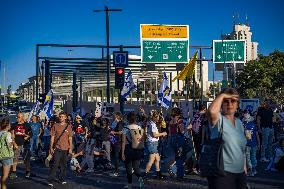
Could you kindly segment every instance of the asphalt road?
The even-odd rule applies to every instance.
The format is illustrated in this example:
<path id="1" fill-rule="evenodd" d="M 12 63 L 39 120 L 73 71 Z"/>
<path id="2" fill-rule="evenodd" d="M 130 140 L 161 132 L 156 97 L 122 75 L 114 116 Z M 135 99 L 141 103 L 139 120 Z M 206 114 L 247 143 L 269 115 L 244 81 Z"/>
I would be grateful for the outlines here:
<path id="1" fill-rule="evenodd" d="M 126 173 L 122 164 L 120 168 L 121 175 L 117 177 L 113 177 L 109 175 L 111 171 L 96 170 L 96 173 L 86 173 L 79 176 L 70 170 L 68 170 L 67 183 L 66 185 L 62 185 L 57 182 L 53 188 L 60 189 L 118 189 L 122 188 L 127 183 L 126 178 Z M 32 163 L 32 172 L 36 174 L 36 177 L 32 177 L 27 180 L 24 176 L 25 171 L 23 165 L 19 165 L 17 172 L 18 178 L 14 180 L 8 180 L 8 189 L 47 189 L 52 188 L 47 185 L 46 179 L 48 178 L 49 169 L 44 167 L 41 163 Z M 207 188 L 207 180 L 197 175 L 186 175 L 183 181 L 177 181 L 173 178 L 168 175 L 165 179 L 161 180 L 155 179 L 151 179 L 145 183 L 145 188 L 150 189 L 155 189 L 160 188 L 167 189 L 176 189 L 180 188 L 184 189 L 188 188 L 193 189 L 203 189 Z M 260 164 L 258 168 L 258 174 L 254 177 L 248 177 L 248 182 L 251 188 L 264 189 L 270 188 L 271 189 L 277 189 L 284 188 L 284 172 L 268 172 L 264 171 L 265 164 Z M 134 188 L 138 188 L 137 178 L 134 178 Z"/>
<path id="2" fill-rule="evenodd" d="M 67 175 L 67 185 L 62 185 L 58 183 L 52 188 L 67 189 L 118 189 L 123 188 L 123 186 L 127 184 L 126 174 L 125 169 L 123 164 L 121 162 L 120 169 L 120 174 L 118 177 L 114 177 L 110 176 L 111 171 L 105 171 L 102 169 L 98 169 L 93 173 L 86 173 L 79 176 L 69 169 L 68 168 Z M 32 172 L 38 176 L 27 179 L 24 177 L 25 172 L 23 165 L 19 165 L 17 173 L 18 177 L 17 179 L 8 181 L 8 189 L 47 189 L 51 188 L 47 183 L 46 179 L 48 179 L 49 169 L 44 167 L 42 163 L 38 162 L 32 162 Z M 145 183 L 145 189 L 188 189 L 186 188 L 195 189 L 203 189 L 207 188 L 207 183 L 206 179 L 201 177 L 197 175 L 186 175 L 183 181 L 176 181 L 176 179 L 171 177 L 166 173 L 166 178 L 162 180 L 155 179 L 151 179 Z M 265 171 L 267 163 L 259 163 L 257 168 L 258 174 L 253 177 L 247 177 L 249 186 L 252 188 L 261 189 L 280 189 L 284 188 L 284 172 L 269 172 Z M 171 148 L 166 147 L 166 152 L 165 153 L 168 158 L 164 160 L 164 164 L 162 164 L 162 171 L 164 174 L 171 163 L 172 163 L 174 158 L 174 154 Z M 138 188 L 137 177 L 136 179 L 134 175 L 134 188 Z M 142 163 L 142 167 L 145 167 L 145 163 L 146 162 Z"/>

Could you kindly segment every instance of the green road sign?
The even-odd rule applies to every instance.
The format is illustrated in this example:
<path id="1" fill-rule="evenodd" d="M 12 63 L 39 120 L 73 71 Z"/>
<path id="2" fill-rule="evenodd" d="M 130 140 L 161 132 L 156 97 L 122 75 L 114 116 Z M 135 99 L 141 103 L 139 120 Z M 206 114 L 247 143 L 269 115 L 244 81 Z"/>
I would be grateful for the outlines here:
<path id="1" fill-rule="evenodd" d="M 158 63 L 177 62 L 187 62 L 188 60 L 188 40 L 172 40 L 168 41 L 150 40 L 142 40 L 142 48 L 141 46 L 142 52 L 141 51 L 142 57 L 142 62 L 153 62 Z"/>
<path id="2" fill-rule="evenodd" d="M 246 61 L 246 52 L 245 50 L 246 44 L 244 40 L 213 40 L 213 63 L 225 63 L 223 62 L 230 63 L 245 63 Z"/>
<path id="3" fill-rule="evenodd" d="M 224 89 L 228 87 L 228 81 L 226 80 L 222 80 L 222 84 L 221 88 Z"/>

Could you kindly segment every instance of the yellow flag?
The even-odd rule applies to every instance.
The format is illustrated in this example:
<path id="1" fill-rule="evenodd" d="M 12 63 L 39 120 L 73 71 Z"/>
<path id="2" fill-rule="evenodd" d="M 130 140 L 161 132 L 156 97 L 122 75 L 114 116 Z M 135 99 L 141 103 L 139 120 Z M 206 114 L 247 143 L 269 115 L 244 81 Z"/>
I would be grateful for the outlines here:
<path id="1" fill-rule="evenodd" d="M 183 69 L 172 81 L 173 82 L 178 79 L 179 80 L 183 80 L 187 79 L 185 78 L 194 74 L 194 70 L 197 59 L 198 53 L 198 51 L 196 51 L 196 52 L 192 58 L 190 59 L 188 64 L 186 64 L 186 65 Z"/>

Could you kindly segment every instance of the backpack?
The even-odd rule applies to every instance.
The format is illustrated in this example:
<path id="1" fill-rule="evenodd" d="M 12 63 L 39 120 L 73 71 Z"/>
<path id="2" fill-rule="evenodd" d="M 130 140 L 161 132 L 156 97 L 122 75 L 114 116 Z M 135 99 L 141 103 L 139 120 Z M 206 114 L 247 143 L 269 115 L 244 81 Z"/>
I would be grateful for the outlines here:
<path id="1" fill-rule="evenodd" d="M 13 158 L 14 154 L 13 148 L 9 146 L 7 137 L 8 133 L 7 132 L 3 132 L 0 137 L 0 160 L 5 159 Z"/>
<path id="2" fill-rule="evenodd" d="M 144 142 L 145 137 L 145 133 L 144 129 L 143 129 L 140 127 L 136 125 L 129 125 L 127 129 L 129 129 L 129 134 L 130 132 L 131 141 L 129 138 L 128 140 L 131 145 L 132 149 L 144 149 L 144 145 L 145 141 Z"/>

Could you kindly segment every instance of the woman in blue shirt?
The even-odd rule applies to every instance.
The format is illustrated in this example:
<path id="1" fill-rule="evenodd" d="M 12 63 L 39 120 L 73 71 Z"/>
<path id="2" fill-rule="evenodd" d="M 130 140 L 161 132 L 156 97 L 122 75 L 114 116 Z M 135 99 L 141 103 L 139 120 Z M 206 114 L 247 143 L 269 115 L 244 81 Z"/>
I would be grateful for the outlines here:
<path id="1" fill-rule="evenodd" d="M 219 94 L 215 100 L 213 101 L 208 110 L 209 115 L 209 119 L 211 127 L 211 138 L 216 138 L 221 129 L 223 123 L 223 136 L 222 136 L 224 143 L 223 147 L 223 151 L 224 169 L 226 173 L 226 176 L 208 177 L 208 183 L 209 189 L 229 188 L 232 189 L 246 189 L 246 166 L 245 155 L 246 139 L 244 133 L 244 128 L 241 121 L 237 118 L 234 115 L 238 107 L 239 98 L 239 94 L 235 89 L 231 88 L 227 88 Z"/>

